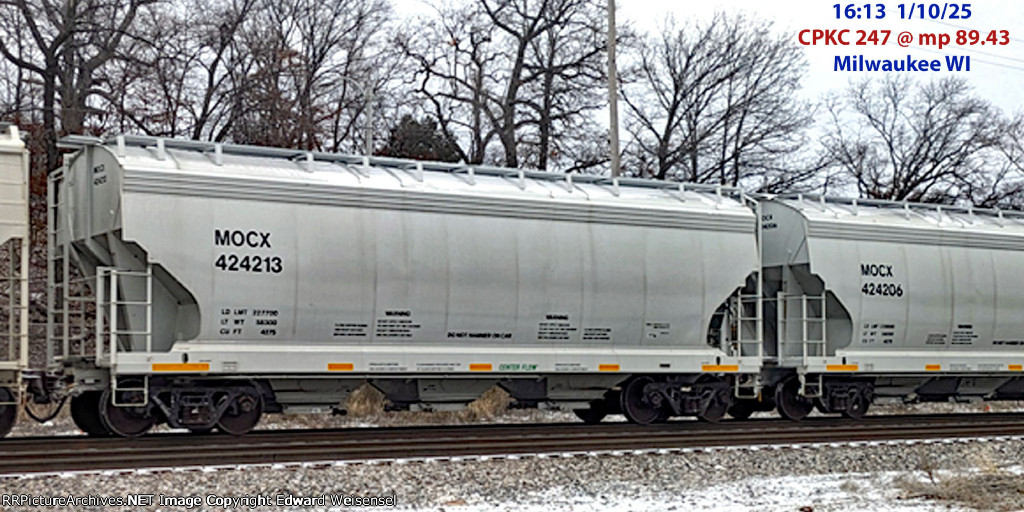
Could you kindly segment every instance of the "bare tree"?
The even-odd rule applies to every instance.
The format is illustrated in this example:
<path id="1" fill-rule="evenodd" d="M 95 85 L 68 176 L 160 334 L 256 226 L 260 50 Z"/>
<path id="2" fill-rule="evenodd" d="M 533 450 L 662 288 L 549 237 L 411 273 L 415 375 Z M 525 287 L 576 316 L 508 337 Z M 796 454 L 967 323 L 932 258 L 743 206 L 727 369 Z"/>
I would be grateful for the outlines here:
<path id="1" fill-rule="evenodd" d="M 994 160 L 999 160 L 1007 123 L 989 103 L 973 95 L 964 79 L 948 77 L 925 84 L 918 84 L 905 77 L 888 77 L 880 81 L 865 81 L 852 85 L 844 97 L 830 99 L 827 105 L 832 117 L 832 128 L 823 142 L 842 173 L 855 185 L 860 196 L 873 198 L 930 202 L 950 202 L 976 195 L 984 188 L 992 190 L 1000 186 L 989 173 Z"/>
<path id="2" fill-rule="evenodd" d="M 1 59 L 0 64 L 0 119 L 9 120 L 20 120 L 27 116 L 37 115 L 39 111 L 33 108 L 34 96 L 38 92 L 38 88 L 31 83 L 29 71 L 7 59 Z M 17 38 L 8 42 L 9 51 L 16 56 L 26 56 L 30 50 L 25 46 L 30 43 L 27 38 Z M 7 28 L 9 33 L 25 33 L 24 21 L 19 17 L 9 20 L 14 25 Z"/>
<path id="3" fill-rule="evenodd" d="M 285 2 L 259 0 L 259 7 L 245 33 L 245 41 L 254 61 L 252 71 L 237 78 L 242 86 L 236 96 L 233 136 L 236 140 L 294 147 L 339 149 L 341 138 L 351 135 L 356 116 L 346 116 L 348 107 L 356 103 L 361 111 L 370 99 L 378 95 L 375 91 L 387 76 L 376 76 L 378 72 L 387 73 L 380 57 L 383 50 L 383 29 L 391 9 L 383 0 L 289 0 Z"/>
<path id="4" fill-rule="evenodd" d="M 152 134 L 315 149 L 354 149 L 362 146 L 363 128 L 375 117 L 364 111 L 370 104 L 388 105 L 395 96 L 384 87 L 392 81 L 393 56 L 388 53 L 383 29 L 391 10 L 385 0 L 211 0 L 176 0 L 148 10 L 136 22 L 131 36 L 114 62 L 105 68 L 107 121 L 102 128 L 141 131 Z M 371 123 L 382 130 L 387 122 Z"/>
<path id="5" fill-rule="evenodd" d="M 594 114 L 606 101 L 605 92 L 601 86 L 605 78 L 604 55 L 606 43 L 604 30 L 605 14 L 597 5 L 582 3 L 571 7 L 575 11 L 531 41 L 526 59 L 525 92 L 522 102 L 525 108 L 518 114 L 535 128 L 536 144 L 527 144 L 525 157 L 537 168 L 547 169 L 551 160 L 560 161 L 561 167 L 567 170 L 585 169 L 608 159 L 604 148 L 595 154 L 587 142 L 604 137 L 604 128 L 597 125 Z"/>
<path id="6" fill-rule="evenodd" d="M 64 133 L 81 133 L 84 128 L 90 100 L 102 84 L 96 83 L 97 71 L 113 58 L 141 9 L 157 0 L 83 0 L 69 1 L 47 0 L 1 0 L 0 5 L 0 52 L 9 62 L 34 75 L 42 82 L 42 109 L 46 143 L 47 168 L 55 168 L 58 162 L 56 141 L 59 130 Z M 9 42 L 24 38 L 32 42 L 32 47 L 19 47 Z M 58 98 L 60 106 L 58 126 Z"/>
<path id="7" fill-rule="evenodd" d="M 636 173 L 662 179 L 678 179 L 696 182 L 713 182 L 736 185 L 749 177 L 782 170 L 778 164 L 802 147 L 804 128 L 811 124 L 811 108 L 797 99 L 796 94 L 806 66 L 802 54 L 789 40 L 773 34 L 769 24 L 719 14 L 706 24 L 683 29 L 670 19 L 658 35 L 639 40 L 635 52 L 635 64 L 625 72 L 628 82 L 623 88 L 623 97 L 627 110 L 627 129 L 631 132 L 630 155 Z"/>
<path id="8" fill-rule="evenodd" d="M 602 77 L 601 59 L 604 51 L 602 3 L 594 0 L 542 0 L 538 2 L 475 0 L 467 4 L 439 9 L 437 16 L 422 23 L 428 27 L 428 37 L 407 35 L 396 38 L 396 44 L 415 65 L 419 94 L 427 100 L 431 115 L 437 119 L 442 130 L 465 142 L 464 159 L 470 163 L 485 162 L 492 141 L 498 146 L 492 160 L 507 166 L 531 165 L 546 168 L 553 156 L 570 155 L 571 166 L 588 159 L 589 151 L 574 151 L 576 144 L 560 144 L 560 134 L 598 132 L 591 115 L 602 104 L 596 84 Z"/>
<path id="9" fill-rule="evenodd" d="M 518 168 L 519 162 L 517 131 L 521 122 L 519 111 L 523 102 L 523 92 L 528 83 L 537 79 L 550 80 L 549 90 L 543 91 L 550 97 L 555 74 L 571 69 L 577 69 L 589 59 L 593 59 L 599 52 L 591 50 L 593 45 L 586 45 L 582 56 L 568 55 L 568 47 L 561 47 L 558 52 L 539 50 L 542 62 L 533 62 L 535 72 L 531 73 L 530 50 L 538 45 L 554 45 L 566 38 L 560 37 L 562 30 L 569 32 L 577 21 L 575 17 L 586 12 L 589 0 L 543 0 L 536 2 L 525 0 L 479 0 L 479 4 L 490 23 L 503 38 L 506 59 L 502 89 L 497 92 L 491 103 L 494 108 L 486 110 L 504 151 L 504 165 Z M 550 114 L 550 107 L 546 111 L 543 105 L 536 105 L 542 114 Z M 557 62 L 559 54 L 566 55 L 567 63 Z M 592 30 L 583 36 L 593 42 Z M 550 130 L 550 118 L 541 127 Z"/>
<path id="10" fill-rule="evenodd" d="M 449 6 L 439 8 L 434 18 L 417 22 L 425 28 L 419 35 L 409 32 L 399 33 L 395 39 L 395 46 L 413 63 L 416 80 L 416 92 L 428 102 L 428 113 L 438 121 L 440 130 L 453 139 L 464 138 L 466 148 L 460 147 L 461 159 L 467 163 L 478 164 L 484 162 L 488 146 L 496 133 L 490 126 L 484 112 L 489 108 L 490 91 L 495 85 L 495 76 L 501 60 L 497 47 L 479 9 L 470 4 L 453 7 Z"/>
<path id="11" fill-rule="evenodd" d="M 987 152 L 986 158 L 987 164 L 986 172 L 978 174 L 971 180 L 961 181 L 961 195 L 963 199 L 979 207 L 1024 210 L 1024 114 L 1019 113 L 1015 118 L 998 120 L 1001 133 L 1001 140 L 996 151 Z"/>
<path id="12" fill-rule="evenodd" d="M 130 37 L 122 46 L 117 57 L 105 70 L 103 78 L 108 87 L 99 93 L 105 101 L 104 110 L 110 112 L 102 128 L 117 131 L 141 131 L 149 134 L 173 137 L 184 136 L 199 140 L 223 140 L 231 124 L 229 107 L 235 92 L 234 77 L 251 67 L 251 62 L 240 40 L 240 31 L 257 0 L 179 0 L 149 8 L 138 19 Z"/>

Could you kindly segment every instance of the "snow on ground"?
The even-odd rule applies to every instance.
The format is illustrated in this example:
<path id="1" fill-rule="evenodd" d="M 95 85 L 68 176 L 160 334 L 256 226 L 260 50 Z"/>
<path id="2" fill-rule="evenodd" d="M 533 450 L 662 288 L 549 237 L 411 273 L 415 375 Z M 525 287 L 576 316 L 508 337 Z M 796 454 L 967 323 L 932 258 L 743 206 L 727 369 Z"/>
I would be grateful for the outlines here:
<path id="1" fill-rule="evenodd" d="M 363 496 L 397 496 L 398 510 L 421 512 L 507 512 L 758 511 L 779 512 L 1024 510 L 1024 472 L 1019 465 L 1024 458 L 1024 439 L 993 442 L 968 442 L 829 445 L 751 449 L 717 449 L 664 454 L 560 457 L 336 465 L 325 467 L 250 467 L 218 470 L 91 474 L 0 478 L 0 494 L 21 493 L 54 496 L 73 494 L 114 496 L 135 493 L 205 496 L 279 495 L 304 496 L 341 493 Z M 342 417 L 268 417 L 260 428 L 342 428 L 442 424 L 561 422 L 576 421 L 572 414 L 540 411 L 503 411 L 496 414 L 400 413 Z M 1020 403 L 987 404 L 927 404 L 919 406 L 886 406 L 872 408 L 875 414 L 921 414 L 1006 412 L 1023 410 Z M 65 413 L 48 425 L 19 424 L 15 435 L 53 435 L 78 433 Z M 319 508 L 268 506 L 253 510 L 315 510 Z M 190 510 L 222 510 L 203 506 Z M 114 511 L 117 507 L 84 509 Z"/>
<path id="2" fill-rule="evenodd" d="M 603 512 L 665 511 L 708 512 L 746 512 L 754 510 L 764 512 L 794 512 L 802 510 L 817 512 L 839 511 L 848 512 L 918 512 L 971 510 L 946 503 L 931 503 L 921 498 L 906 498 L 895 482 L 903 472 L 760 477 L 714 485 L 673 496 L 645 497 L 574 495 L 574 490 L 562 487 L 548 489 L 531 497 L 544 503 L 524 506 L 521 502 L 468 504 L 458 501 L 441 506 L 441 510 L 448 512 L 576 512 L 580 511 Z M 438 507 L 425 507 L 416 511 L 437 511 Z"/>
<path id="3" fill-rule="evenodd" d="M 173 496 L 268 496 L 272 504 L 277 496 L 317 497 L 326 494 L 396 497 L 398 510 L 421 512 L 508 512 L 745 511 L 794 512 L 851 511 L 1024 510 L 1024 477 L 1019 466 L 1024 457 L 1024 440 L 1011 439 L 992 442 L 961 442 L 837 445 L 752 449 L 720 449 L 645 455 L 493 458 L 485 460 L 440 461 L 312 466 L 247 467 L 212 471 L 118 472 L 0 479 L 0 495 L 14 493 L 53 496 L 81 495 L 123 496 L 131 492 Z M 343 508 L 269 505 L 253 510 L 351 510 Z M 98 511 L 139 510 L 135 508 L 84 508 Z M 222 510 L 218 507 L 200 506 L 190 510 Z M 15 510 L 53 510 L 19 507 Z M 230 510 L 250 510 L 244 506 Z"/>

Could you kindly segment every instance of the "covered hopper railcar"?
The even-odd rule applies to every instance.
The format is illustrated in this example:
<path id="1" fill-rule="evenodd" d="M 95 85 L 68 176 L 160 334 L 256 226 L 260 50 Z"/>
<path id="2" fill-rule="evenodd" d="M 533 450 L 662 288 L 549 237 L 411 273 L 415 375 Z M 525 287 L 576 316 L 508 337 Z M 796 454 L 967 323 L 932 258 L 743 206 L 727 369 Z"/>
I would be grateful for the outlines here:
<path id="1" fill-rule="evenodd" d="M 815 408 L 861 417 L 875 396 L 911 401 L 1024 399 L 1024 218 L 1020 214 L 944 206 L 829 198 L 801 195 L 762 201 L 763 258 L 766 325 L 765 344 L 765 383 L 773 388 L 780 414 L 797 420 Z"/>
<path id="2" fill-rule="evenodd" d="M 340 408 L 351 391 L 367 382 L 385 394 L 392 408 L 437 409 L 460 407 L 498 384 L 521 405 L 569 409 L 591 422 L 618 411 L 642 424 L 680 414 L 719 420 L 738 396 L 753 396 L 761 367 L 762 331 L 756 209 L 748 197 L 729 189 L 352 156 L 126 136 L 105 141 L 72 136 L 63 143 L 78 150 L 50 178 L 50 352 L 54 367 L 69 377 L 73 418 L 91 434 L 140 435 L 158 421 L 198 431 L 246 432 L 267 412 L 328 412 Z"/>
<path id="3" fill-rule="evenodd" d="M 29 206 L 28 199 L 29 155 L 16 126 L 0 123 L 0 437 L 6 435 L 14 425 L 23 396 L 23 377 L 29 363 L 28 322 Z"/>

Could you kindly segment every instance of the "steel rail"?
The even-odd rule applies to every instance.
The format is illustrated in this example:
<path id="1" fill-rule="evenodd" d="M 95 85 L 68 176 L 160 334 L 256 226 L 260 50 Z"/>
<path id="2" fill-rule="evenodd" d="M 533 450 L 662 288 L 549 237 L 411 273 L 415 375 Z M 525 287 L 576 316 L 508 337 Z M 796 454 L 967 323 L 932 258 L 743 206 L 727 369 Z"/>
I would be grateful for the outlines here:
<path id="1" fill-rule="evenodd" d="M 1024 436 L 1024 414 L 976 414 L 970 415 L 872 417 L 861 421 L 821 418 L 798 422 L 775 420 L 730 421 L 717 424 L 681 421 L 645 427 L 620 423 L 595 425 L 567 424 L 500 425 L 259 431 L 240 438 L 222 435 L 156 434 L 137 439 L 104 439 L 70 436 L 39 438 L 11 438 L 0 442 L 0 475 L 61 472 L 308 462 L 353 461 L 600 452 L 854 442 Z"/>

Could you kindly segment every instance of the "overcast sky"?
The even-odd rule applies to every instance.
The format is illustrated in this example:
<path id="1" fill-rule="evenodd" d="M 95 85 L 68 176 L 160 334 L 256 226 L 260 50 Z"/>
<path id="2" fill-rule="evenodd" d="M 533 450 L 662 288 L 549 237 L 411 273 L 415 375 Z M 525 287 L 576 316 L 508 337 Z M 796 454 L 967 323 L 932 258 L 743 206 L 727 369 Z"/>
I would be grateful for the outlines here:
<path id="1" fill-rule="evenodd" d="M 908 9 L 913 2 L 893 0 L 870 2 L 887 6 L 884 20 L 836 20 L 835 3 L 863 6 L 869 2 L 840 2 L 835 0 L 798 0 L 782 2 L 743 0 L 676 1 L 660 0 L 643 2 L 619 0 L 619 16 L 642 30 L 657 30 L 669 13 L 679 22 L 709 19 L 716 10 L 746 13 L 753 17 L 774 21 L 777 31 L 796 40 L 801 29 L 892 30 L 893 40 L 902 30 L 917 34 L 924 32 L 946 32 L 954 35 L 958 29 L 975 30 L 986 34 L 992 30 L 1009 30 L 1011 39 L 1008 46 L 947 47 L 942 49 L 901 48 L 893 41 L 881 48 L 818 46 L 805 47 L 809 64 L 805 93 L 813 97 L 847 84 L 849 80 L 883 75 L 879 73 L 833 72 L 834 56 L 862 54 L 874 58 L 905 59 L 908 54 L 916 58 L 944 60 L 945 55 L 972 55 L 972 72 L 958 73 L 971 81 L 978 94 L 1009 113 L 1024 109 L 1024 0 L 968 0 L 972 13 L 970 19 L 938 21 L 901 20 L 899 5 L 903 2 Z M 917 78 L 927 80 L 941 73 L 915 73 Z"/>
<path id="2" fill-rule="evenodd" d="M 643 31 L 656 31 L 670 14 L 681 24 L 709 19 L 717 9 L 731 13 L 742 12 L 754 17 L 774 21 L 777 32 L 795 39 L 801 29 L 892 30 L 892 40 L 885 48 L 805 46 L 809 67 L 803 93 L 815 100 L 828 91 L 842 88 L 852 79 L 867 77 L 882 77 L 880 73 L 833 72 L 834 56 L 862 54 L 870 58 L 905 59 L 908 54 L 921 59 L 943 59 L 947 55 L 972 55 L 972 71 L 959 73 L 972 83 L 978 94 L 1010 114 L 1024 108 L 1024 0 L 970 0 L 972 14 L 968 20 L 944 21 L 900 20 L 899 5 L 904 2 L 908 8 L 912 3 L 899 0 L 874 1 L 886 5 L 886 15 L 884 20 L 837 20 L 833 6 L 837 3 L 850 4 L 833 0 L 794 0 L 785 2 L 756 0 L 715 0 L 695 1 L 663 0 L 633 1 L 618 0 L 620 23 L 626 22 Z M 942 50 L 899 47 L 894 41 L 900 32 L 947 32 L 953 34 L 959 29 L 977 30 L 986 34 L 992 30 L 1009 30 L 1011 39 L 1009 46 L 946 47 Z M 429 3 L 444 0 L 396 0 L 398 10 L 404 14 L 430 13 Z M 917 79 L 926 80 L 942 75 L 938 73 L 915 73 Z M 861 0 L 854 5 L 862 6 L 868 2 Z"/>

